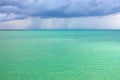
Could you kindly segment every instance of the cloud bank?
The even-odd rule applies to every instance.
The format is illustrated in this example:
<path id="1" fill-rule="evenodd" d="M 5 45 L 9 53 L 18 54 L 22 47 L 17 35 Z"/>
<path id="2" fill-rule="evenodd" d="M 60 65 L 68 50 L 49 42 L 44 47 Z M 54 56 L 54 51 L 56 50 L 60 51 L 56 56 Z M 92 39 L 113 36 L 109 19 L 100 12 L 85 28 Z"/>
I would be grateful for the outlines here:
<path id="1" fill-rule="evenodd" d="M 120 12 L 120 0 L 0 0 L 0 21 L 3 21 L 17 19 L 22 19 L 30 17 L 34 17 L 47 18 L 65 18 L 78 17 L 95 16 L 102 16 L 111 14 L 118 13 Z"/>
<path id="2" fill-rule="evenodd" d="M 45 19 L 41 18 L 37 17 L 38 18 L 34 17 L 28 18 L 17 20 L 12 20 L 8 21 L 0 22 L 0 29 L 44 29 L 48 30 L 55 29 L 120 29 L 120 13 L 112 15 L 110 15 L 99 17 L 100 16 L 96 17 L 84 17 L 80 18 L 82 17 L 66 18 L 43 18 Z"/>

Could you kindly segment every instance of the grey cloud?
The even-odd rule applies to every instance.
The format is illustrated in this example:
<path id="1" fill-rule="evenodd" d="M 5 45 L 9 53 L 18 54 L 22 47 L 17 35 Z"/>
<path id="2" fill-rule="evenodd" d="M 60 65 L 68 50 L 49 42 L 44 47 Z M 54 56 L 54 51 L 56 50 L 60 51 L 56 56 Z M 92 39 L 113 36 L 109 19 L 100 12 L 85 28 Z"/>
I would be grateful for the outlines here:
<path id="1" fill-rule="evenodd" d="M 119 13 L 120 11 L 120 0 L 0 0 L 0 14 L 6 14 L 6 16 L 13 16 L 10 14 L 18 15 L 20 15 L 13 18 L 12 19 L 31 17 L 40 17 L 44 18 L 55 17 L 62 18 L 77 17 L 94 16 L 102 16 L 115 13 Z M 2 18 L 4 19 L 0 19 L 1 20 L 6 20 L 6 18 Z"/>

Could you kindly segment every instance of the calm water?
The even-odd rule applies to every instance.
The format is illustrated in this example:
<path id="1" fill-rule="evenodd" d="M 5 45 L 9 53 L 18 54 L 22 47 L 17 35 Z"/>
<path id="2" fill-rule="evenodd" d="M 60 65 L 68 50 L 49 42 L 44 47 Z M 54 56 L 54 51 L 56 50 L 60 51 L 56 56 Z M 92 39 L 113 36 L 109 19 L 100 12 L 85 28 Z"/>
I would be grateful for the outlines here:
<path id="1" fill-rule="evenodd" d="M 79 31 L 0 31 L 0 80 L 120 80 L 120 31 L 118 30 L 83 30 Z"/>

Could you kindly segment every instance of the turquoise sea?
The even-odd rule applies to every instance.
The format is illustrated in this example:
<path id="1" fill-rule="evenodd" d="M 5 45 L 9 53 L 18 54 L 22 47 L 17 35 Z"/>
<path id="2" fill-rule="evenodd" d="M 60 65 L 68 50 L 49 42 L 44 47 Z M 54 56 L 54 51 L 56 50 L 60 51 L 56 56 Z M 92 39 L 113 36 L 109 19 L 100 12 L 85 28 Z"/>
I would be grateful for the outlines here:
<path id="1" fill-rule="evenodd" d="M 18 30 L 19 31 L 0 31 L 0 80 L 120 80 L 120 30 L 72 30 L 68 31 L 64 30 L 42 31 L 36 30 L 38 31 L 31 30 L 27 31 L 27 30 L 22 31 Z"/>

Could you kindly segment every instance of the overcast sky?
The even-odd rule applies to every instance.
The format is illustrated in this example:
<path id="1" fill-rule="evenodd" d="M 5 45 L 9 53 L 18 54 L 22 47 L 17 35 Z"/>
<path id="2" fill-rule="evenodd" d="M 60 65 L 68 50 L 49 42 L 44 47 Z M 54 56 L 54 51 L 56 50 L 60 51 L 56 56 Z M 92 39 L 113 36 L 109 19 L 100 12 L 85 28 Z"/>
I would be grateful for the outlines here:
<path id="1" fill-rule="evenodd" d="M 0 29 L 120 29 L 120 0 L 0 0 Z"/>

